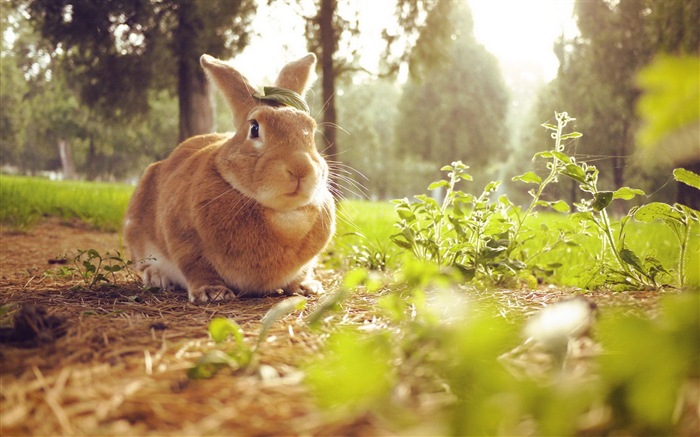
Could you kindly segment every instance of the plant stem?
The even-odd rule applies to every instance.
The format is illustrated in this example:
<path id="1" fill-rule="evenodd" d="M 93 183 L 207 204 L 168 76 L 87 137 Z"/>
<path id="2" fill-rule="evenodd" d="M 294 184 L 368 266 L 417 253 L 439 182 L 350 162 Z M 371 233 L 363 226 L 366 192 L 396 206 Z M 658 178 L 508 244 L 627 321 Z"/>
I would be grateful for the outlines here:
<path id="1" fill-rule="evenodd" d="M 552 166 L 549 175 L 541 182 L 535 195 L 528 208 L 522 216 L 518 216 L 518 221 L 517 226 L 512 238 L 511 243 L 513 245 L 509 251 L 509 253 L 514 249 L 514 245 L 525 221 L 532 212 L 540 198 L 545 187 L 554 180 L 556 179 L 560 169 L 558 165 L 559 161 L 558 157 L 552 156 Z M 568 122 L 557 114 L 557 130 L 555 136 L 555 149 L 553 150 L 559 151 L 561 147 L 561 137 L 564 128 Z"/>

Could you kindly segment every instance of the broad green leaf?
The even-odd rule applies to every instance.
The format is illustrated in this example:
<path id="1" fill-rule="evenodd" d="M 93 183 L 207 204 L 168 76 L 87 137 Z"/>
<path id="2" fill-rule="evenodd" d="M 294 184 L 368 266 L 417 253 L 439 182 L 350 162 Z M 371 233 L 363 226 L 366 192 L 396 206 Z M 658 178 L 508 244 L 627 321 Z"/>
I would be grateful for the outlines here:
<path id="1" fill-rule="evenodd" d="M 497 190 L 500 185 L 500 181 L 491 181 L 491 182 L 487 184 L 483 191 L 486 192 L 492 192 L 496 190 Z"/>
<path id="2" fill-rule="evenodd" d="M 546 129 L 556 131 L 558 130 L 557 126 L 549 123 L 544 123 L 540 125 Z"/>
<path id="3" fill-rule="evenodd" d="M 569 156 L 561 152 L 555 151 L 551 151 L 552 156 L 567 164 L 572 162 Z"/>
<path id="4" fill-rule="evenodd" d="M 673 172 L 674 177 L 676 181 L 684 183 L 688 185 L 697 189 L 700 189 L 700 175 L 688 170 L 681 168 L 676 168 Z"/>
<path id="5" fill-rule="evenodd" d="M 554 210 L 559 212 L 566 213 L 570 211 L 570 207 L 567 202 L 563 201 L 564 200 L 560 200 L 555 202 L 550 202 L 549 204 Z"/>
<path id="6" fill-rule="evenodd" d="M 594 199 L 592 206 L 594 210 L 599 212 L 606 208 L 613 200 L 613 192 L 609 191 L 602 191 L 595 194 Z"/>
<path id="7" fill-rule="evenodd" d="M 564 174 L 581 183 L 585 183 L 586 181 L 585 171 L 578 165 L 574 163 L 567 163 L 563 172 Z"/>
<path id="8" fill-rule="evenodd" d="M 226 340 L 231 334 L 239 346 L 243 346 L 243 330 L 234 320 L 226 318 L 214 318 L 209 325 L 209 332 L 212 338 L 216 343 L 220 343 Z"/>
<path id="9" fill-rule="evenodd" d="M 542 181 L 541 177 L 531 171 L 529 171 L 521 175 L 513 177 L 511 181 L 521 181 L 527 183 L 529 183 L 540 184 Z"/>
<path id="10" fill-rule="evenodd" d="M 220 369 L 228 366 L 236 368 L 240 367 L 239 363 L 233 358 L 231 356 L 220 350 L 217 349 L 212 351 L 207 352 L 200 357 L 192 368 L 188 369 L 187 374 L 190 379 L 207 379 L 213 377 L 218 371 Z"/>
<path id="11" fill-rule="evenodd" d="M 613 199 L 620 199 L 629 200 L 633 198 L 637 195 L 645 195 L 645 192 L 639 189 L 635 189 L 627 187 L 621 187 L 613 193 Z"/>
<path id="12" fill-rule="evenodd" d="M 659 219 L 666 219 L 671 218 L 680 219 L 680 214 L 673 209 L 670 205 L 660 202 L 654 202 L 642 206 L 634 212 L 634 217 L 637 221 L 649 223 Z"/>
<path id="13" fill-rule="evenodd" d="M 395 376 L 392 363 L 394 359 L 391 353 L 392 349 L 388 338 L 375 336 L 367 338 L 355 331 L 345 330 L 334 334 L 328 339 L 325 356 L 306 368 L 306 382 L 320 405 L 327 408 L 359 409 L 366 408 L 379 401 L 389 394 L 394 384 Z"/>
<path id="14" fill-rule="evenodd" d="M 434 182 L 429 185 L 428 190 L 432 191 L 442 187 L 447 187 L 449 186 L 449 182 L 445 180 L 439 180 L 441 181 Z"/>
<path id="15" fill-rule="evenodd" d="M 622 249 L 620 252 L 620 256 L 623 261 L 632 266 L 638 271 L 643 272 L 643 268 L 642 263 L 640 259 L 636 254 L 636 253 L 631 250 L 627 249 Z"/>

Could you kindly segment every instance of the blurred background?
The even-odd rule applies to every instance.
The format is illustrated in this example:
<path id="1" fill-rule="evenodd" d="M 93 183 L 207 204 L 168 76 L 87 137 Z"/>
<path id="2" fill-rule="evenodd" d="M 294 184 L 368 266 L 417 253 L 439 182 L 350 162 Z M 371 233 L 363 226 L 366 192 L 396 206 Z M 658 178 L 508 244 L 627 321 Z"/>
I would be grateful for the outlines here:
<path id="1" fill-rule="evenodd" d="M 331 159 L 347 165 L 356 184 L 344 183 L 347 196 L 381 200 L 423 193 L 430 182 L 441 177 L 439 167 L 458 159 L 468 164 L 475 181 L 465 191 L 479 192 L 489 180 L 504 180 L 503 189 L 515 203 L 528 201 L 527 189 L 510 182 L 511 177 L 533 169 L 532 154 L 554 147 L 542 123 L 554 121 L 554 111 L 566 111 L 576 119 L 575 129 L 584 135 L 567 146 L 569 154 L 600 168 L 602 189 L 630 186 L 646 190 L 648 201 L 684 201 L 697 208 L 698 197 L 687 199 L 670 174 L 678 165 L 700 173 L 700 132 L 697 128 L 700 32 L 700 3 L 696 0 L 86 0 L 2 0 L 2 48 L 0 52 L 0 164 L 4 173 L 38 175 L 52 178 L 136 182 L 148 163 L 165 158 L 178 142 L 197 133 L 233 130 L 228 109 L 204 77 L 197 59 L 203 52 L 230 61 L 260 87 L 270 84 L 283 64 L 312 50 L 318 57 L 318 80 L 307 97 L 319 125 L 318 147 Z M 674 89 L 655 103 L 640 106 L 646 82 Z M 577 193 L 571 181 L 562 181 L 553 195 L 573 201 Z M 658 135 L 645 129 L 652 118 L 670 119 L 670 127 Z M 658 66 L 659 59 L 681 59 L 682 65 Z"/>

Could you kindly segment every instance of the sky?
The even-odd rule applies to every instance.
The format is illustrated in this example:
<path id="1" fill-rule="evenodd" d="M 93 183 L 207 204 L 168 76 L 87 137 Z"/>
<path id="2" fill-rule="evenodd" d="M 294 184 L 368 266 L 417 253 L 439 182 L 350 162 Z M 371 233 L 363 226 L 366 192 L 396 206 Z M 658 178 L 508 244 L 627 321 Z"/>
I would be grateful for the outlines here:
<path id="1" fill-rule="evenodd" d="M 558 62 L 551 48 L 555 39 L 563 33 L 569 37 L 577 33 L 575 21 L 572 15 L 574 0 L 468 0 L 473 13 L 475 37 L 499 59 L 507 85 L 512 87 L 524 82 L 541 83 L 552 79 L 557 75 Z M 272 80 L 269 75 L 279 70 L 285 62 L 302 56 L 307 51 L 300 22 L 289 18 L 301 12 L 311 15 L 316 11 L 310 10 L 302 11 L 302 6 L 288 6 L 278 2 L 272 7 L 261 5 L 254 26 L 258 34 L 247 49 L 232 62 L 255 83 Z M 363 37 L 361 52 L 365 58 L 360 61 L 366 67 L 371 70 L 382 50 L 381 30 L 389 23 L 393 22 L 394 0 L 354 0 L 349 4 L 358 9 Z"/>

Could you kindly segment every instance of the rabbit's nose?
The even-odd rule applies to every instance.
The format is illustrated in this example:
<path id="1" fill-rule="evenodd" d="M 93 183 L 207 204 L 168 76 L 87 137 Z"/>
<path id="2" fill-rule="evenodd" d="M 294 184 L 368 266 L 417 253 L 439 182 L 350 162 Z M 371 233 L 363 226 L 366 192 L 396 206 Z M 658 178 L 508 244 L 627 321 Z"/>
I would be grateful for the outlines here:
<path id="1" fill-rule="evenodd" d="M 302 180 L 314 172 L 314 166 L 309 155 L 303 152 L 297 152 L 292 155 L 286 170 L 290 179 Z"/>

